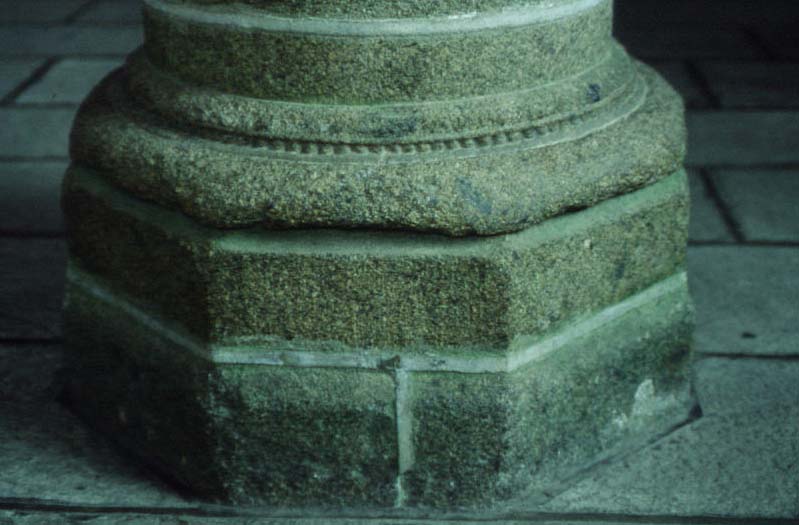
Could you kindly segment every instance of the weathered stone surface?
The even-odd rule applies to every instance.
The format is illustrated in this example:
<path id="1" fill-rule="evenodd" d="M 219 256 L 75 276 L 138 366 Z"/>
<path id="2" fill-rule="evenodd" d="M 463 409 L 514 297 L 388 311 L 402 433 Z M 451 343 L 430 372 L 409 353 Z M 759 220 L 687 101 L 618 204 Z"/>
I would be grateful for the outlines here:
<path id="1" fill-rule="evenodd" d="M 683 172 L 641 190 L 509 236 L 455 240 L 433 235 L 334 231 L 273 232 L 262 230 L 226 232 L 201 227 L 180 215 L 128 197 L 86 169 L 73 168 L 64 187 L 73 259 L 66 312 L 67 338 L 76 357 L 73 395 L 77 406 L 140 455 L 204 495 L 242 503 L 309 504 L 360 506 L 487 504 L 514 496 L 534 482 L 547 482 L 622 442 L 627 430 L 640 437 L 686 417 L 690 401 L 685 373 L 692 313 L 684 277 L 669 277 L 682 271 L 687 231 L 687 181 Z M 643 424 L 635 400 L 658 413 L 657 423 Z M 538 414 L 547 413 L 547 424 L 541 425 Z"/>
<path id="2" fill-rule="evenodd" d="M 394 511 L 394 516 L 419 516 L 422 508 L 486 507 L 547 485 L 686 419 L 693 402 L 687 373 L 693 312 L 684 271 L 688 206 L 682 101 L 652 70 L 631 60 L 611 38 L 611 0 L 388 2 L 304 2 L 145 0 L 145 46 L 94 90 L 76 118 L 63 200 L 71 243 L 65 322 L 72 374 L 68 389 L 75 408 L 142 459 L 207 498 L 240 504 Z"/>
<path id="3" fill-rule="evenodd" d="M 241 139 L 228 132 L 222 135 L 193 130 L 191 136 L 130 105 L 122 89 L 123 77 L 116 75 L 98 89 L 77 118 L 72 138 L 73 160 L 102 171 L 105 177 L 132 193 L 179 210 L 200 221 L 215 226 L 242 226 L 260 223 L 279 227 L 340 226 L 439 231 L 454 235 L 498 233 L 520 229 L 571 209 L 586 206 L 659 180 L 679 169 L 685 149 L 681 102 L 670 87 L 647 70 L 642 70 L 648 94 L 639 108 L 625 117 L 627 105 L 609 106 L 582 124 L 571 124 L 568 118 L 554 126 L 545 122 L 532 129 L 511 131 L 512 142 L 503 134 L 478 137 L 463 130 L 441 142 L 386 146 L 361 144 L 303 142 L 283 139 Z"/>
<path id="4" fill-rule="evenodd" d="M 550 353 L 507 374 L 415 373 L 410 376 L 411 431 L 414 458 L 403 475 L 410 502 L 446 508 L 507 498 L 533 485 L 544 487 L 569 471 L 584 467 L 625 437 L 657 434 L 686 419 L 692 404 L 686 374 L 694 316 L 685 280 L 673 281 L 669 288 L 615 318 L 582 334 L 570 333 L 576 326 L 569 327 L 560 335 L 566 341 Z"/>
<path id="5" fill-rule="evenodd" d="M 65 186 L 64 203 L 69 227 L 71 254 L 78 267 L 132 297 L 134 301 L 186 327 L 194 336 L 221 346 L 244 343 L 266 345 L 275 350 L 311 349 L 329 352 L 354 348 L 422 353 L 429 350 L 465 355 L 476 351 L 502 354 L 575 317 L 604 308 L 678 271 L 684 265 L 688 203 L 686 175 L 682 172 L 644 189 L 509 236 L 458 240 L 435 235 L 377 233 L 329 230 L 288 232 L 259 230 L 225 232 L 197 226 L 182 215 L 130 198 L 84 168 L 70 170 Z"/>
<path id="6" fill-rule="evenodd" d="M 375 104 L 388 102 L 453 99 L 520 90 L 570 77 L 591 68 L 611 47 L 611 2 L 607 0 L 562 0 L 524 5 L 519 2 L 513 10 L 496 13 L 475 12 L 472 16 L 390 20 L 375 18 L 355 21 L 297 16 L 280 17 L 251 13 L 239 4 L 228 4 L 223 8 L 209 9 L 198 5 L 148 0 L 145 11 L 145 46 L 148 56 L 160 67 L 190 83 L 250 97 L 321 103 Z M 408 6 L 411 2 L 392 2 Z"/>
<path id="7" fill-rule="evenodd" d="M 131 315 L 122 303 L 113 304 L 72 286 L 69 290 L 65 321 L 73 369 L 69 388 L 74 408 L 146 461 L 207 498 L 243 503 L 267 503 L 278 505 L 389 506 L 394 505 L 397 464 L 394 382 L 388 371 L 335 368 L 254 367 L 235 364 L 218 365 L 181 344 L 180 340 Z"/>
<path id="8" fill-rule="evenodd" d="M 70 284 L 65 323 L 73 361 L 70 388 L 74 406 L 136 454 L 206 497 L 239 503 L 285 505 L 327 505 L 351 507 L 432 506 L 438 508 L 491 503 L 521 494 L 532 482 L 547 483 L 594 460 L 602 452 L 618 447 L 631 435 L 637 438 L 661 431 L 686 418 L 692 402 L 685 375 L 692 324 L 692 310 L 684 274 L 669 278 L 632 298 L 515 352 L 512 359 L 419 360 L 400 355 L 378 362 L 357 353 L 329 355 L 316 360 L 287 351 L 277 360 L 257 347 L 247 346 L 221 353 L 198 347 L 176 330 L 105 290 Z"/>
<path id="9" fill-rule="evenodd" d="M 478 12 L 501 10 L 522 6 L 542 6 L 551 7 L 553 2 L 545 0 L 418 0 L 411 2 L 385 2 L 381 0 L 357 0 L 345 2 L 334 0 L 242 0 L 168 0 L 174 4 L 185 4 L 223 6 L 227 4 L 241 3 L 268 13 L 311 16 L 321 16 L 339 18 L 391 18 L 424 17 L 440 15 L 461 15 L 465 17 L 472 16 Z"/>

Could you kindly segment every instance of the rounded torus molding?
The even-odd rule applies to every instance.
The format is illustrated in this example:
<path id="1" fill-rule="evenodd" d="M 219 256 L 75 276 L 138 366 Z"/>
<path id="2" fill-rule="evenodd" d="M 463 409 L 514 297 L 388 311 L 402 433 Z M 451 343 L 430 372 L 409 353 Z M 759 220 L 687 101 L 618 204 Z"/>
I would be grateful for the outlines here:
<path id="1" fill-rule="evenodd" d="M 253 1 L 249 2 L 146 0 L 146 44 L 128 60 L 127 68 L 110 76 L 95 90 L 77 117 L 72 139 L 72 159 L 103 174 L 111 182 L 139 196 L 179 210 L 203 223 L 219 227 L 340 227 L 435 231 L 451 235 L 494 234 L 516 231 L 550 218 L 647 185 L 681 169 L 685 138 L 680 98 L 649 69 L 637 64 L 611 39 L 609 0 L 425 2 Z"/>

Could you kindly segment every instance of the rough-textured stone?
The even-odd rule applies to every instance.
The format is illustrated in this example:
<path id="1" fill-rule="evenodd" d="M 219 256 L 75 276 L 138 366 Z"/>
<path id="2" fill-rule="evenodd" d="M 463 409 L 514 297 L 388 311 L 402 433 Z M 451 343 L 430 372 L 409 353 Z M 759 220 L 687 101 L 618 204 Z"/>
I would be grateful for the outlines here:
<path id="1" fill-rule="evenodd" d="M 437 508 L 491 503 L 518 495 L 534 482 L 551 482 L 567 470 L 581 467 L 626 439 L 662 431 L 686 418 L 692 403 L 685 376 L 693 320 L 685 278 L 681 275 L 669 278 L 628 301 L 533 344 L 493 370 L 478 359 L 464 359 L 457 374 L 438 369 L 456 366 L 446 360 L 431 363 L 398 356 L 381 362 L 340 354 L 315 363 L 286 351 L 279 361 L 264 359 L 258 363 L 259 349 L 244 347 L 235 354 L 208 353 L 106 291 L 70 285 L 65 323 L 73 361 L 70 389 L 74 407 L 144 459 L 205 496 L 241 503 L 365 507 L 429 505 Z"/>
<path id="2" fill-rule="evenodd" d="M 485 507 L 542 488 L 684 421 L 693 402 L 688 373 L 692 311 L 684 270 L 689 187 L 682 166 L 685 136 L 682 101 L 652 70 L 632 60 L 612 39 L 610 0 L 387 2 L 145 0 L 145 46 L 93 91 L 78 114 L 71 139 L 72 164 L 63 188 L 71 252 L 65 313 L 66 339 L 71 361 L 70 397 L 76 409 L 142 459 L 205 497 L 239 504 L 393 510 L 393 516 L 416 517 L 423 508 Z"/>
<path id="3" fill-rule="evenodd" d="M 145 49 L 152 62 L 190 83 L 251 97 L 304 102 L 366 104 L 407 101 L 454 99 L 520 90 L 570 77 L 591 68 L 610 47 L 611 8 L 609 0 L 562 0 L 545 5 L 541 2 L 498 14 L 478 13 L 470 17 L 430 19 L 345 21 L 328 18 L 247 16 L 241 5 L 231 4 L 225 9 L 210 10 L 197 6 L 176 6 L 168 2 L 150 0 L 145 11 Z"/>
<path id="4" fill-rule="evenodd" d="M 684 263 L 688 201 L 686 176 L 682 172 L 644 189 L 509 236 L 456 240 L 429 234 L 330 231 L 275 232 L 260 229 L 225 233 L 195 225 L 181 215 L 132 199 L 83 168 L 70 170 L 64 196 L 72 256 L 79 266 L 132 297 L 135 301 L 188 328 L 195 336 L 223 345 L 249 341 L 279 350 L 304 347 L 333 352 L 336 348 L 400 349 L 404 352 L 423 352 L 430 349 L 465 354 L 476 350 L 502 353 L 519 344 L 521 336 L 536 336 L 578 316 L 612 304 L 679 270 Z"/>
<path id="5" fill-rule="evenodd" d="M 180 210 L 201 221 L 216 226 L 239 226 L 260 223 L 289 227 L 327 226 L 370 227 L 440 231 L 451 234 L 490 233 L 517 230 L 568 210 L 583 207 L 651 183 L 680 169 L 683 153 L 684 130 L 680 100 L 664 82 L 643 69 L 649 92 L 641 107 L 628 116 L 597 130 L 589 120 L 587 129 L 567 125 L 526 138 L 520 131 L 520 147 L 479 142 L 471 138 L 453 142 L 453 152 L 444 143 L 439 151 L 416 153 L 413 144 L 407 154 L 398 145 L 386 150 L 336 153 L 336 144 L 307 145 L 314 149 L 303 152 L 301 143 L 236 141 L 233 135 L 200 138 L 169 127 L 149 114 L 128 106 L 121 90 L 122 76 L 114 77 L 98 88 L 77 119 L 72 138 L 72 159 L 102 171 L 105 177 L 132 193 Z"/>
<path id="6" fill-rule="evenodd" d="M 321 16 L 339 18 L 392 18 L 425 17 L 445 15 L 460 15 L 464 17 L 473 16 L 476 12 L 495 11 L 522 6 L 551 7 L 553 3 L 544 0 L 418 0 L 411 2 L 387 2 L 380 0 L 359 0 L 344 2 L 333 0 L 284 0 L 280 1 L 266 0 L 168 0 L 173 4 L 213 5 L 220 6 L 239 3 L 270 13 L 286 15 Z"/>
<path id="7" fill-rule="evenodd" d="M 412 374 L 410 380 L 412 423 L 413 461 L 404 475 L 410 501 L 440 508 L 509 498 L 533 484 L 541 486 L 585 465 L 618 443 L 621 435 L 662 432 L 687 418 L 691 405 L 685 374 L 690 353 L 693 314 L 685 283 L 606 324 L 572 339 L 544 357 L 507 374 L 457 374 L 434 372 Z"/>
<path id="8" fill-rule="evenodd" d="M 73 369 L 69 390 L 74 408 L 145 460 L 207 498 L 244 503 L 267 503 L 282 505 L 393 506 L 397 463 L 394 382 L 388 371 L 329 368 L 258 367 L 238 365 L 217 365 L 144 324 L 125 310 L 74 287 L 69 288 L 65 321 Z"/>

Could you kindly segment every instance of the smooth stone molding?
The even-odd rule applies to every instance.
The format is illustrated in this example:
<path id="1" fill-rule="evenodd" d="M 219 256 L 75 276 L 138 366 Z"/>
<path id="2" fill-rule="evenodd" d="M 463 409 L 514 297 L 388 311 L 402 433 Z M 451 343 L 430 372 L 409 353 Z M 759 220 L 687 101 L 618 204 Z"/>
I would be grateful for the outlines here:
<path id="1" fill-rule="evenodd" d="M 247 111 L 230 110 L 229 128 L 238 128 L 239 134 L 178 124 L 157 115 L 169 103 L 147 112 L 128 92 L 125 72 L 113 74 L 93 92 L 76 118 L 70 152 L 77 163 L 94 168 L 114 184 L 138 196 L 178 210 L 206 225 L 225 228 L 263 224 L 273 227 L 358 227 L 442 232 L 449 235 L 492 234 L 517 231 L 570 210 L 581 208 L 652 183 L 681 169 L 685 148 L 685 128 L 680 97 L 650 69 L 639 65 L 632 81 L 608 104 L 597 103 L 597 110 L 536 123 L 525 129 L 497 130 L 486 136 L 463 135 L 457 140 L 448 138 L 446 126 L 426 122 L 427 131 L 411 132 L 412 139 L 429 138 L 430 142 L 392 143 L 333 143 L 246 135 L 254 130 L 243 118 Z M 312 113 L 316 123 L 333 123 L 338 110 L 326 108 Z M 277 125 L 285 136 L 301 135 L 302 124 L 284 123 Z M 214 121 L 218 116 L 201 117 L 201 105 L 189 101 L 194 109 L 185 120 Z M 475 116 L 471 123 L 484 122 L 488 133 L 492 117 Z M 252 119 L 263 118 L 268 112 L 255 110 Z M 210 97 L 216 103 L 227 105 L 232 100 Z M 242 108 L 249 110 L 255 101 L 242 101 Z M 339 131 L 339 139 L 353 132 Z M 314 132 L 322 138 L 323 126 Z"/>
<path id="2" fill-rule="evenodd" d="M 219 349 L 245 345 L 291 356 L 302 352 L 355 353 L 380 357 L 385 351 L 423 356 L 430 351 L 436 359 L 494 357 L 509 355 L 557 327 L 615 303 L 684 268 L 688 217 L 688 189 L 684 171 L 643 189 L 511 235 L 482 238 L 452 239 L 442 235 L 331 230 L 271 231 L 257 228 L 243 231 L 222 231 L 197 225 L 182 215 L 131 197 L 109 185 L 95 172 L 75 165 L 66 176 L 63 201 L 73 264 L 124 294 L 142 308 L 182 327 L 187 336 L 212 343 Z"/>
<path id="3" fill-rule="evenodd" d="M 353 105 L 455 99 L 522 90 L 571 77 L 591 68 L 614 44 L 611 35 L 612 9 L 610 0 L 557 0 L 521 5 L 495 12 L 477 12 L 470 16 L 445 16 L 428 18 L 348 20 L 302 16 L 276 16 L 238 4 L 208 6 L 160 0 L 145 0 L 145 51 L 154 64 L 192 84 L 250 97 L 303 102 Z"/>
<path id="4" fill-rule="evenodd" d="M 411 2 L 374 0 L 350 0 L 345 2 L 338 0 L 173 0 L 172 4 L 187 4 L 213 6 L 223 6 L 227 4 L 244 4 L 252 8 L 262 10 L 270 14 L 352 19 L 373 18 L 399 18 L 445 16 L 457 19 L 472 17 L 481 12 L 508 10 L 528 6 L 541 6 L 550 8 L 557 3 L 549 0 L 415 0 Z"/>
<path id="5" fill-rule="evenodd" d="M 70 367 L 68 391 L 74 407 L 108 435 L 153 466 L 205 497 L 242 504 L 265 504 L 283 507 L 329 506 L 338 509 L 486 507 L 522 495 L 531 487 L 554 483 L 596 460 L 630 446 L 630 441 L 651 438 L 685 421 L 693 405 L 688 376 L 693 315 L 685 274 L 677 274 L 590 318 L 567 326 L 530 350 L 534 357 L 502 372 L 409 369 L 404 356 L 398 355 L 376 367 L 356 366 L 344 356 L 328 366 L 298 361 L 255 364 L 246 357 L 259 351 L 242 347 L 242 365 L 183 345 L 152 312 L 144 312 L 112 291 L 73 271 L 68 282 L 65 315 Z"/>

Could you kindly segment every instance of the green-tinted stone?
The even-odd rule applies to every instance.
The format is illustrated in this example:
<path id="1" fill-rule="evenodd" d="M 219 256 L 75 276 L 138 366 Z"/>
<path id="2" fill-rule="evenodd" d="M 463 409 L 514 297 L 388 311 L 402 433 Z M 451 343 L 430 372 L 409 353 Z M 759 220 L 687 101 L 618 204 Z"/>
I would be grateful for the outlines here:
<path id="1" fill-rule="evenodd" d="M 546 219 L 650 184 L 680 170 L 684 151 L 684 127 L 681 102 L 677 95 L 648 69 L 640 69 L 645 80 L 634 111 L 613 116 L 612 110 L 594 121 L 572 124 L 570 120 L 532 130 L 530 139 L 520 133 L 518 140 L 495 145 L 492 137 L 451 141 L 421 153 L 411 144 L 409 153 L 397 145 L 354 150 L 348 145 L 260 141 L 191 128 L 191 134 L 134 107 L 124 89 L 124 75 L 116 75 L 99 87 L 78 115 L 72 137 L 72 155 L 75 162 L 98 169 L 104 177 L 133 194 L 178 209 L 206 224 L 224 227 L 265 224 L 271 227 L 360 227 L 438 231 L 452 235 L 486 234 L 516 231 Z"/>
<path id="2" fill-rule="evenodd" d="M 576 324 L 558 335 L 567 339 L 540 358 L 507 374 L 471 374 L 436 372 L 412 373 L 409 386 L 412 417 L 409 433 L 413 444 L 413 462 L 406 469 L 403 486 L 409 503 L 441 507 L 491 503 L 524 493 L 529 487 L 542 487 L 589 464 L 631 438 L 657 434 L 686 419 L 693 402 L 688 379 L 693 312 L 684 277 L 669 280 L 668 291 L 650 298 L 620 316 L 583 333 L 575 333 Z"/>
<path id="3" fill-rule="evenodd" d="M 342 152 L 365 154 L 411 147 L 412 153 L 439 152 L 461 146 L 460 140 L 480 140 L 488 145 L 523 141 L 529 147 L 535 132 L 542 142 L 558 128 L 583 127 L 588 123 L 604 125 L 636 109 L 641 102 L 645 82 L 636 65 L 617 43 L 596 56 L 591 67 L 577 75 L 541 85 L 532 84 L 519 91 L 495 93 L 486 96 L 443 100 L 373 105 L 313 104 L 244 97 L 185 83 L 175 75 L 154 65 L 142 50 L 133 54 L 127 64 L 128 89 L 136 95 L 137 103 L 172 122 L 234 133 L 260 140 L 267 148 L 281 141 L 285 150 L 317 149 L 314 143 L 328 144 Z"/>
<path id="4" fill-rule="evenodd" d="M 183 216 L 127 196 L 84 168 L 72 167 L 64 184 L 64 206 L 69 230 L 71 255 L 80 267 L 131 297 L 134 302 L 188 328 L 196 337 L 222 345 L 246 342 L 279 350 L 304 349 L 338 351 L 356 348 L 377 352 L 385 350 L 415 353 L 431 351 L 465 355 L 473 352 L 504 353 L 563 323 L 613 304 L 684 267 L 688 201 L 686 175 L 681 172 L 641 190 L 507 236 L 457 239 L 427 234 L 318 230 L 298 231 L 221 231 L 198 226 Z"/>
<path id="5" fill-rule="evenodd" d="M 174 3 L 214 6 L 238 3 L 247 5 L 271 13 L 280 14 L 353 18 L 375 18 L 384 17 L 388 18 L 437 16 L 444 15 L 471 14 L 480 11 L 498 10 L 530 5 L 551 7 L 556 4 L 567 5 L 573 2 L 567 1 L 554 2 L 550 0 L 415 0 L 410 2 L 375 0 L 240 0 L 169 0 Z"/>
<path id="6" fill-rule="evenodd" d="M 242 504 L 347 509 L 400 507 L 395 517 L 412 516 L 408 508 L 490 505 L 560 481 L 577 470 L 685 419 L 692 400 L 687 372 L 693 314 L 684 272 L 688 206 L 682 103 L 653 70 L 632 61 L 612 39 L 610 0 L 335 1 L 331 0 L 145 0 L 145 47 L 97 87 L 79 111 L 71 139 L 72 160 L 63 191 L 70 250 L 64 335 L 70 359 L 69 395 L 78 411 L 132 452 L 204 497 Z"/>
<path id="7" fill-rule="evenodd" d="M 74 407 L 91 422 L 148 463 L 207 498 L 246 504 L 365 506 L 392 506 L 396 497 L 397 456 L 394 381 L 387 371 L 334 368 L 322 369 L 218 364 L 138 317 L 123 306 L 73 285 L 68 287 L 65 326 L 71 368 L 69 391 Z"/>
<path id="8" fill-rule="evenodd" d="M 559 15 L 547 16 L 548 9 L 539 4 L 520 8 L 518 16 L 497 16 L 485 21 L 468 17 L 439 20 L 348 22 L 307 17 L 283 18 L 250 15 L 243 6 L 232 5 L 222 12 L 198 7 L 177 9 L 169 4 L 154 3 L 145 9 L 145 50 L 153 62 L 189 83 L 250 97 L 321 103 L 375 104 L 387 102 L 452 99 L 514 91 L 563 79 L 590 69 L 611 45 L 611 1 L 603 0 L 592 2 L 559 2 L 576 6 Z"/>

